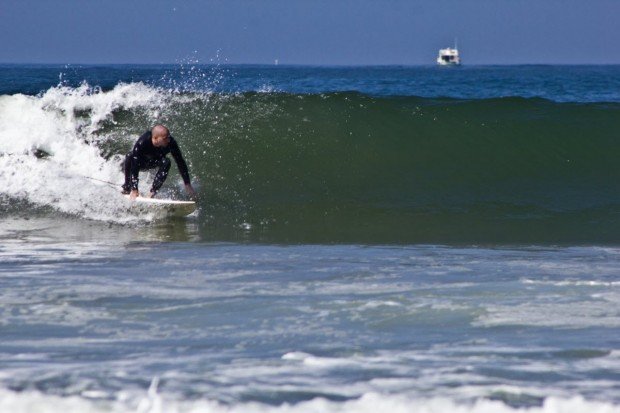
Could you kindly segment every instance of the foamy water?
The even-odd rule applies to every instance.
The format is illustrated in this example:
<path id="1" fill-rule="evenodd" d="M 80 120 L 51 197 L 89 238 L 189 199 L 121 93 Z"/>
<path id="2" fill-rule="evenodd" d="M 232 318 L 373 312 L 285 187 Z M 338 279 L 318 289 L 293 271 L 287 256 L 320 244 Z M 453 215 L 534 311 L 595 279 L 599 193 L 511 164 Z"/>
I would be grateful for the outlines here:
<path id="1" fill-rule="evenodd" d="M 231 406 L 212 401 L 198 401 L 190 402 L 167 400 L 160 397 L 153 388 L 140 398 L 132 402 L 122 401 L 95 401 L 90 398 L 81 398 L 77 397 L 65 398 L 44 395 L 37 393 L 17 394 L 0 390 L 0 411 L 15 413 L 53 413 L 61 411 L 67 413 L 99 412 L 122 413 L 128 412 L 147 413 L 303 413 L 374 413 L 378 412 L 411 413 L 510 413 L 514 412 L 533 413 L 617 413 L 620 408 L 606 403 L 591 402 L 579 397 L 568 399 L 548 398 L 541 407 L 519 408 L 512 408 L 500 402 L 482 400 L 466 405 L 460 405 L 446 399 L 412 399 L 400 396 L 389 396 L 372 393 L 365 395 L 358 399 L 342 403 L 337 403 L 322 399 L 318 399 L 293 405 L 285 404 L 276 407 L 257 403 L 247 403 Z"/>
<path id="2" fill-rule="evenodd" d="M 78 230 L 71 220 L 43 221 L 35 219 L 13 224 L 2 222 L 0 317 L 0 386 L 3 411 L 200 412 L 344 412 L 375 411 L 431 412 L 545 412 L 618 412 L 617 373 L 620 369 L 620 350 L 618 346 L 617 250 L 613 248 L 448 248 L 444 247 L 278 246 L 219 244 L 161 243 L 170 236 L 164 226 L 159 239 L 153 238 L 155 226 L 148 231 L 93 223 Z M 597 268 L 596 274 L 581 274 L 585 267 Z"/>
<path id="3" fill-rule="evenodd" d="M 16 95 L 0 96 L 0 126 L 4 131 L 0 140 L 0 195 L 8 198 L 41 206 L 51 207 L 57 211 L 85 218 L 122 223 L 135 220 L 129 204 L 118 195 L 123 178 L 120 166 L 123 157 L 118 154 L 106 160 L 101 154 L 100 145 L 110 139 L 129 148 L 137 136 L 128 136 L 121 130 L 111 134 L 101 133 L 106 123 L 114 122 L 113 116 L 116 111 L 140 108 L 156 120 L 166 97 L 166 92 L 138 83 L 117 85 L 113 90 L 105 92 L 85 84 L 77 88 L 57 86 L 38 96 Z M 140 219 L 150 219 L 149 214 L 141 214 Z M 44 157 L 36 157 L 37 151 L 43 151 Z"/>

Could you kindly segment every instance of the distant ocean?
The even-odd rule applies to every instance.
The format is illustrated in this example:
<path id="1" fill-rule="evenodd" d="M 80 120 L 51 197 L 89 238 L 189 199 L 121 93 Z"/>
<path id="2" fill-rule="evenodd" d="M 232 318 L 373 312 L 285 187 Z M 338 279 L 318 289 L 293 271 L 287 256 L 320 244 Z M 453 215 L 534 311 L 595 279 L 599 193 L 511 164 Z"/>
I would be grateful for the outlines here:
<path id="1" fill-rule="evenodd" d="M 307 67 L 303 66 L 207 66 L 188 63 L 177 65 L 0 65 L 0 412 L 510 412 L 620 412 L 620 66 Z M 181 147 L 200 197 L 198 211 L 182 220 L 135 212 L 119 194 L 122 177 L 119 164 L 139 135 L 156 123 L 166 123 Z M 182 181 L 174 165 L 161 196 L 184 199 Z M 141 190 L 147 190 L 153 174 L 141 175 Z"/>

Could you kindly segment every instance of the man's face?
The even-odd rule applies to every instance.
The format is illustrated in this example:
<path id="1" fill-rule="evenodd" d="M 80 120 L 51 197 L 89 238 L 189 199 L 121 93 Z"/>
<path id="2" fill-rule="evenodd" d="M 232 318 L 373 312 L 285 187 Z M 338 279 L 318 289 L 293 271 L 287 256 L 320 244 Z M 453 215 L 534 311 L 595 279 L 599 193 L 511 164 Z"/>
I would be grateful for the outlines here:
<path id="1" fill-rule="evenodd" d="M 159 147 L 167 147 L 170 141 L 170 135 L 168 134 L 160 134 L 158 135 L 153 135 L 152 140 L 154 146 Z"/>

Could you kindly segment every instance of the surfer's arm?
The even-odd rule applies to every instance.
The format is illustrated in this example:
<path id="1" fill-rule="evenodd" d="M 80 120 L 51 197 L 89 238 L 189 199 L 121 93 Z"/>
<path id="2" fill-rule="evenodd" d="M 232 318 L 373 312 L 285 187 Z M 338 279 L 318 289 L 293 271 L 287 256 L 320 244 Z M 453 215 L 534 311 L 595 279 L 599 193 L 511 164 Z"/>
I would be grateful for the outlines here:
<path id="1" fill-rule="evenodd" d="M 189 186 L 191 187 L 191 183 L 188 168 L 186 163 L 176 142 L 177 141 L 170 141 L 170 152 L 175 160 L 176 163 L 183 180 L 186 187 Z"/>
<path id="2" fill-rule="evenodd" d="M 170 151 L 176 163 L 185 185 L 185 191 L 189 194 L 190 198 L 196 200 L 197 196 L 196 192 L 191 184 L 188 168 L 186 163 L 175 140 L 170 143 Z"/>

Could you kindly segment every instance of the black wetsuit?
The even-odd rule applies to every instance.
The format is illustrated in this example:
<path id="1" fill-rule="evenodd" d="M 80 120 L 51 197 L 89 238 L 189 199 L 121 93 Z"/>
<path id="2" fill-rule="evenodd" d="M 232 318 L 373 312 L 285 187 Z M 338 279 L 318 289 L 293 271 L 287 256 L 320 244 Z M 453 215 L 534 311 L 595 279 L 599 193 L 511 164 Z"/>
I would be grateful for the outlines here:
<path id="1" fill-rule="evenodd" d="M 127 192 L 138 189 L 139 175 L 140 170 L 159 168 L 155 176 L 151 190 L 154 194 L 160 189 L 167 177 L 171 164 L 170 160 L 165 156 L 169 153 L 171 153 L 179 169 L 179 171 L 185 184 L 190 184 L 190 179 L 187 164 L 183 158 L 177 143 L 171 135 L 169 143 L 166 147 L 155 147 L 152 142 L 152 135 L 151 131 L 146 131 L 136 142 L 131 152 L 127 154 L 124 162 L 125 184 L 122 186 L 123 192 Z"/>

